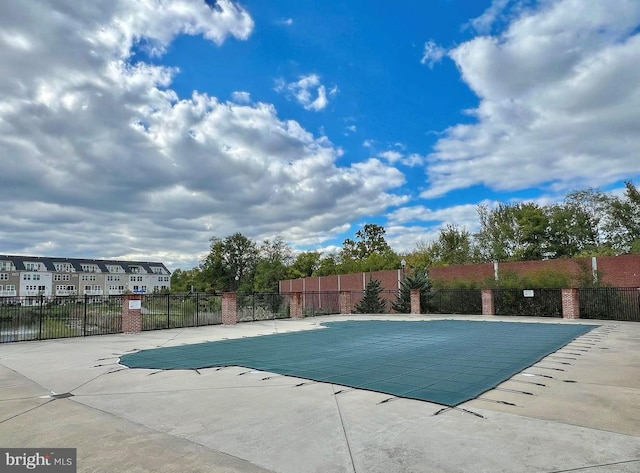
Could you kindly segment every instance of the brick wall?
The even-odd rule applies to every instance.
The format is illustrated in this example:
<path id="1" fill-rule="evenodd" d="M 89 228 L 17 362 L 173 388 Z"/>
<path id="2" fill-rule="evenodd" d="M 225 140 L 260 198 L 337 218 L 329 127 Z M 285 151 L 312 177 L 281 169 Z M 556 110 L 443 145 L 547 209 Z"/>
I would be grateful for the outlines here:
<path id="1" fill-rule="evenodd" d="M 324 291 L 362 291 L 370 277 L 380 280 L 385 290 L 398 290 L 398 278 L 403 274 L 398 270 L 388 270 L 369 273 L 358 273 L 288 280 L 280 281 L 280 289 L 282 293 L 297 292 L 317 292 L 319 287 Z M 640 288 L 640 255 L 623 255 L 617 256 L 596 258 L 596 267 L 603 283 L 616 287 L 635 287 Z M 539 272 L 544 270 L 559 271 L 568 273 L 576 278 L 586 269 L 592 272 L 592 258 L 563 259 L 540 261 L 498 263 L 498 273 L 512 272 L 528 274 Z M 494 278 L 494 267 L 493 263 L 430 268 L 430 277 L 434 280 L 449 282 L 456 280 L 469 280 L 479 282 Z"/>
<path id="2" fill-rule="evenodd" d="M 434 267 L 429 270 L 429 275 L 431 279 L 441 281 L 447 283 L 458 280 L 482 282 L 488 279 L 493 279 L 494 275 L 494 267 L 493 263 L 487 263 L 483 264 L 461 265 L 442 267 Z"/>
<path id="3" fill-rule="evenodd" d="M 615 287 L 633 287 L 640 288 L 640 255 L 621 255 L 619 256 L 597 257 L 597 266 L 598 272 L 604 282 Z"/>

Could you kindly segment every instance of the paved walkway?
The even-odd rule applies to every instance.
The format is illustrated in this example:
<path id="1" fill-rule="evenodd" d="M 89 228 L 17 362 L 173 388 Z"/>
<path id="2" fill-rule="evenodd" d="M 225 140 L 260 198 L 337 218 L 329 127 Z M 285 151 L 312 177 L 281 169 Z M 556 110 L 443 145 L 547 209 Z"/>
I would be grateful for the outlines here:
<path id="1" fill-rule="evenodd" d="M 324 320 L 358 319 L 363 317 L 336 316 L 320 318 L 145 332 L 137 335 L 116 335 L 0 345 L 0 447 L 76 447 L 80 472 L 276 472 L 280 473 L 497 472 L 536 472 L 627 473 L 640 471 L 640 323 L 598 322 L 599 327 L 479 398 L 452 409 L 420 401 L 391 398 L 385 395 L 232 367 L 194 371 L 129 370 L 117 364 L 119 356 L 132 350 L 315 328 Z M 518 318 L 522 321 L 584 323 L 592 322 Z M 421 320 L 427 316 L 366 317 Z M 494 317 L 490 320 L 517 320 Z"/>

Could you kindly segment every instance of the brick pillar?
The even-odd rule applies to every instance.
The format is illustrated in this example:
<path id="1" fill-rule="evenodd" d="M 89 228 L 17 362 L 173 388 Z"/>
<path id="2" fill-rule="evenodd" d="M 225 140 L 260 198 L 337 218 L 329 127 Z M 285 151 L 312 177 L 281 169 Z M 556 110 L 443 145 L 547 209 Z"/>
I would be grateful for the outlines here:
<path id="1" fill-rule="evenodd" d="M 562 301 L 562 308 L 563 318 L 568 319 L 580 319 L 579 300 L 579 290 L 574 288 L 570 289 L 562 289 L 561 293 Z"/>
<path id="2" fill-rule="evenodd" d="M 410 306 L 411 304 L 410 313 L 413 314 L 420 314 L 421 312 L 420 295 L 420 291 L 417 289 L 411 289 L 410 292 Z"/>
<path id="3" fill-rule="evenodd" d="M 352 306 L 351 291 L 340 291 L 339 296 L 340 314 L 350 314 Z"/>
<path id="4" fill-rule="evenodd" d="M 290 293 L 290 317 L 293 319 L 300 319 L 304 318 L 303 311 L 303 300 L 302 293 L 298 292 L 293 292 L 295 293 Z"/>
<path id="5" fill-rule="evenodd" d="M 140 333 L 142 330 L 142 321 L 141 304 L 142 296 L 139 294 L 127 294 L 123 297 L 122 318 L 122 332 L 126 334 Z"/>
<path id="6" fill-rule="evenodd" d="M 237 323 L 237 294 L 234 292 L 226 292 L 222 294 L 222 323 L 225 325 L 232 325 Z"/>
<path id="7" fill-rule="evenodd" d="M 482 305 L 482 315 L 495 315 L 495 307 L 493 294 L 493 290 L 489 289 L 484 289 L 481 291 Z"/>

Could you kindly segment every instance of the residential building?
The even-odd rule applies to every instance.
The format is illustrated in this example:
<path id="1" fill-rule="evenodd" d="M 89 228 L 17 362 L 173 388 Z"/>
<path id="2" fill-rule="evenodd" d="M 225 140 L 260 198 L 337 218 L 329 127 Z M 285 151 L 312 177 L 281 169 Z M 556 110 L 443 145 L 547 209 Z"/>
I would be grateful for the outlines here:
<path id="1" fill-rule="evenodd" d="M 101 260 L 68 258 L 7 255 L 0 255 L 0 297 L 67 296 L 90 296 L 94 298 L 123 294 L 127 292 L 138 293 L 151 293 L 170 289 L 170 271 L 160 262 L 127 261 L 119 260 Z"/>

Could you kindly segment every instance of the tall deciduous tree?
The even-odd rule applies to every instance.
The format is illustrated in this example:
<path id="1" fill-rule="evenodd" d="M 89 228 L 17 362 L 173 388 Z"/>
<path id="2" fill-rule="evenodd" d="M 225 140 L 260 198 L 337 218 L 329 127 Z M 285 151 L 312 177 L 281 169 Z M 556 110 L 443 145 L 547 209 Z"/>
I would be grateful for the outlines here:
<path id="1" fill-rule="evenodd" d="M 296 278 L 312 276 L 320 268 L 321 253 L 316 251 L 306 251 L 298 254 L 293 263 L 289 269 L 291 277 Z"/>
<path id="2" fill-rule="evenodd" d="M 201 264 L 202 275 L 210 282 L 211 289 L 219 291 L 230 290 L 252 291 L 254 273 L 260 256 L 257 244 L 240 233 L 236 233 L 223 239 L 216 237 L 211 238 L 210 251 Z"/>
<path id="3" fill-rule="evenodd" d="M 264 240 L 259 249 L 259 259 L 256 265 L 253 281 L 252 290 L 260 292 L 278 292 L 279 288 L 279 281 L 287 278 L 289 273 L 288 268 L 293 259 L 291 247 L 279 236 L 272 240 Z"/>
<path id="4" fill-rule="evenodd" d="M 519 230 L 516 213 L 514 207 L 506 204 L 500 204 L 494 209 L 490 209 L 484 205 L 479 206 L 477 210 L 480 222 L 480 231 L 475 235 L 482 258 L 487 261 L 508 261 L 516 259 L 518 251 L 520 247 L 521 236 Z"/>
<path id="5" fill-rule="evenodd" d="M 640 252 L 640 192 L 631 181 L 625 182 L 626 190 L 623 198 L 613 197 L 609 202 L 609 209 L 611 218 L 606 228 L 608 232 L 612 247 L 619 253 Z"/>
<path id="6" fill-rule="evenodd" d="M 400 259 L 387 243 L 384 236 L 386 232 L 384 227 L 374 224 L 365 224 L 363 229 L 356 231 L 356 240 L 348 239 L 344 239 L 343 248 L 339 256 L 340 261 L 339 266 L 340 272 L 345 273 L 364 271 L 373 271 L 387 269 L 394 269 L 398 268 Z"/>

